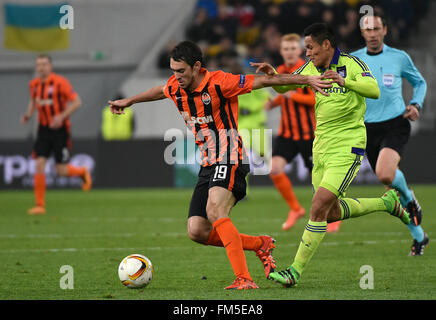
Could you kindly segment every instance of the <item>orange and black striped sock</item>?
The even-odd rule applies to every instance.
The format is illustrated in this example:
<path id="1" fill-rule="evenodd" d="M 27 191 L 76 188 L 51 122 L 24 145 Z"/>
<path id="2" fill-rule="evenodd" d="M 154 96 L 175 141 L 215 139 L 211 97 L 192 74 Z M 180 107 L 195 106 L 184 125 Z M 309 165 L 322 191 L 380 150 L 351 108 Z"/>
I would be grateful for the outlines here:
<path id="1" fill-rule="evenodd" d="M 293 191 L 292 184 L 286 173 L 282 172 L 284 173 L 273 175 L 275 174 L 270 174 L 270 176 L 276 188 L 280 193 L 282 196 L 286 201 L 290 209 L 296 211 L 300 209 L 301 207 L 294 192 Z"/>
<path id="2" fill-rule="evenodd" d="M 238 231 L 230 219 L 229 217 L 219 219 L 212 224 L 218 234 L 226 250 L 228 258 L 231 264 L 236 277 L 246 278 L 244 279 L 252 280 L 252 279 L 249 273 L 243 248 L 241 239 Z"/>
<path id="3" fill-rule="evenodd" d="M 45 197 L 46 187 L 45 174 L 43 173 L 35 173 L 34 176 L 34 192 L 36 204 L 38 206 L 45 207 Z"/>
<path id="4" fill-rule="evenodd" d="M 244 250 L 255 251 L 259 250 L 263 243 L 263 241 L 260 236 L 254 236 L 243 234 L 239 234 L 240 238 L 241 238 L 242 244 Z M 220 247 L 223 247 L 223 244 L 215 228 L 213 228 L 210 233 L 209 236 L 208 241 L 204 244 L 208 245 Z"/>
<path id="5" fill-rule="evenodd" d="M 78 176 L 80 177 L 84 176 L 85 172 L 85 167 L 76 167 L 70 164 L 67 165 L 68 171 L 68 176 L 70 177 L 74 176 Z"/>

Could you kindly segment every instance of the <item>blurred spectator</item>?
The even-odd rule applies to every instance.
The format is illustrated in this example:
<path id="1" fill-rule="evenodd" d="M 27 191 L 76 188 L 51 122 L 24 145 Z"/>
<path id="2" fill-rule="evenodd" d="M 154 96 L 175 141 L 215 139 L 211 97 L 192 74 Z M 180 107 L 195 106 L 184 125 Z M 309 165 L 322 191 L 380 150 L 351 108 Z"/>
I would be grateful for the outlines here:
<path id="1" fill-rule="evenodd" d="M 211 18 L 215 18 L 217 15 L 218 10 L 217 7 L 217 1 L 213 0 L 198 0 L 196 8 L 199 9 L 204 9 L 206 10 L 209 17 Z"/>
<path id="2" fill-rule="evenodd" d="M 244 59 L 243 60 L 243 67 L 246 68 L 250 68 L 249 62 L 262 62 L 264 59 L 264 48 L 262 42 L 259 41 L 252 45 L 248 48 L 248 52 Z"/>
<path id="3" fill-rule="evenodd" d="M 230 38 L 226 37 L 222 38 L 220 43 L 219 46 L 219 51 L 216 56 L 219 65 L 224 66 L 228 65 L 229 61 L 229 60 L 234 59 L 238 57 L 238 53 L 235 49 L 234 44 Z"/>
<path id="4" fill-rule="evenodd" d="M 167 45 L 161 52 L 158 57 L 157 62 L 158 68 L 161 69 L 168 69 L 169 65 L 169 54 L 175 46 L 177 41 L 171 40 Z"/>
<path id="5" fill-rule="evenodd" d="M 218 7 L 218 13 L 216 17 L 213 21 L 213 26 L 212 30 L 213 34 L 210 39 L 209 38 L 210 43 L 216 43 L 220 41 L 222 37 L 229 37 L 232 41 L 236 42 L 236 38 L 238 29 L 238 20 L 234 14 L 234 10 L 229 6 L 225 4 L 220 4 Z"/>
<path id="6" fill-rule="evenodd" d="M 239 23 L 239 26 L 244 27 L 250 27 L 253 25 L 254 21 L 255 11 L 254 7 L 250 4 L 250 1 L 244 0 L 235 0 L 234 12 L 234 16 L 238 19 Z"/>
<path id="7" fill-rule="evenodd" d="M 321 21 L 329 24 L 338 35 L 340 48 L 345 51 L 352 51 L 363 45 L 363 40 L 360 33 L 359 23 L 362 16 L 369 12 L 358 12 L 363 5 L 370 5 L 376 13 L 386 16 L 390 31 L 386 40 L 392 45 L 398 45 L 404 43 L 419 26 L 419 17 L 425 15 L 428 10 L 429 0 L 414 1 L 410 0 L 213 0 L 199 0 L 196 9 L 192 22 L 186 30 L 186 37 L 197 43 L 201 42 L 207 63 L 216 69 L 222 68 L 228 59 L 238 57 L 244 68 L 249 66 L 249 61 L 267 61 L 275 65 L 279 64 L 281 60 L 277 48 L 280 43 L 280 36 L 287 33 L 295 33 L 302 34 L 303 30 L 310 24 Z M 164 67 L 168 66 L 167 53 L 173 44 L 171 43 L 163 51 L 158 60 L 158 65 Z"/>
<path id="8" fill-rule="evenodd" d="M 277 65 L 281 63 L 282 59 L 279 52 L 282 34 L 280 33 L 275 24 L 269 24 L 265 29 L 262 34 L 262 39 L 264 46 L 265 53 L 264 55 L 267 61 L 274 65 Z"/>
<path id="9" fill-rule="evenodd" d="M 214 35 L 212 31 L 213 29 L 213 22 L 209 17 L 206 9 L 202 8 L 196 11 L 193 22 L 188 28 L 186 32 L 186 37 L 190 40 L 194 42 L 198 42 L 204 40 L 210 41 L 210 40 L 214 41 L 213 36 Z"/>
<path id="10" fill-rule="evenodd" d="M 411 1 L 405 0 L 382 0 L 381 4 L 384 9 L 386 14 L 390 17 L 390 20 L 395 22 L 393 26 L 398 36 L 398 40 L 405 40 L 408 36 L 411 29 L 414 23 L 413 8 Z"/>
<path id="11" fill-rule="evenodd" d="M 349 52 L 353 51 L 359 48 L 362 44 L 361 39 L 361 35 L 359 25 L 359 16 L 356 10 L 349 8 L 346 12 L 345 16 L 346 18 L 345 22 L 339 26 L 337 32 L 340 42 L 342 42 L 342 50 Z"/>

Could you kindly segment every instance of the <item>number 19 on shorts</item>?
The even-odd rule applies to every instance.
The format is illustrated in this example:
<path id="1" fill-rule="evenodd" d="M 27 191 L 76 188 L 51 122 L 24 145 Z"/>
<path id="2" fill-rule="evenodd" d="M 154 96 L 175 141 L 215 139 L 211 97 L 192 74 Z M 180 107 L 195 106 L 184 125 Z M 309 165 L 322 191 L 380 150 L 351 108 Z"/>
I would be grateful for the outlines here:
<path id="1" fill-rule="evenodd" d="M 220 180 L 224 180 L 226 179 L 227 171 L 228 167 L 225 165 L 218 165 L 215 167 L 215 171 L 213 179 L 214 182 Z"/>

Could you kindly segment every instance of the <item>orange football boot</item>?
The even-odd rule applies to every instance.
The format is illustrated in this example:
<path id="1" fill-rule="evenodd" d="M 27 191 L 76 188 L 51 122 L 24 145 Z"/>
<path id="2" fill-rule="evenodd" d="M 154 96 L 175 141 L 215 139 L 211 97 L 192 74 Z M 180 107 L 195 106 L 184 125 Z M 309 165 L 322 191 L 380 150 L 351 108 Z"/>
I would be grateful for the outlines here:
<path id="1" fill-rule="evenodd" d="M 31 215 L 42 215 L 46 213 L 45 207 L 41 206 L 36 206 L 28 210 L 28 214 Z"/>
<path id="2" fill-rule="evenodd" d="M 240 290 L 253 289 L 257 289 L 259 288 L 252 280 L 244 279 L 246 278 L 237 277 L 233 283 L 229 286 L 224 289 L 229 290 Z"/>
<path id="3" fill-rule="evenodd" d="M 292 210 L 288 213 L 288 217 L 286 221 L 282 224 L 282 230 L 288 230 L 292 228 L 295 224 L 297 220 L 304 216 L 305 212 L 305 209 L 302 207 L 301 206 L 299 210 Z"/>
<path id="4" fill-rule="evenodd" d="M 340 220 L 335 222 L 329 223 L 328 222 L 327 228 L 327 232 L 330 233 L 334 233 L 339 231 L 340 225 L 343 222 Z"/>
<path id="5" fill-rule="evenodd" d="M 268 277 L 270 273 L 275 271 L 276 266 L 275 261 L 272 255 L 272 252 L 275 247 L 274 243 L 275 241 L 276 240 L 269 236 L 263 235 L 264 236 L 259 236 L 262 238 L 263 242 L 262 246 L 256 251 L 256 255 L 261 261 L 264 266 L 266 278 L 268 278 Z"/>
<path id="6" fill-rule="evenodd" d="M 86 168 L 85 167 L 85 172 L 82 178 L 83 179 L 82 190 L 85 191 L 89 191 L 92 187 L 92 178 L 88 169 Z"/>

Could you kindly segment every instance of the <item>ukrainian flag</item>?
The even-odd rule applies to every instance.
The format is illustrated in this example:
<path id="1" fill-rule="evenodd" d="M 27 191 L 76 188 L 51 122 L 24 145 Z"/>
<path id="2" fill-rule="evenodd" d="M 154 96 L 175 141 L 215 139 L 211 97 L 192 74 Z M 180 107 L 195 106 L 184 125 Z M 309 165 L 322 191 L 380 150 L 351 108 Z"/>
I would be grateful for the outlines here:
<path id="1" fill-rule="evenodd" d="M 69 30 L 60 29 L 60 20 L 63 15 L 60 11 L 60 7 L 66 3 L 57 4 L 39 5 L 15 4 L 7 3 L 4 5 L 5 21 L 4 47 L 7 49 L 31 51 L 40 51 L 63 50 L 69 48 Z"/>

